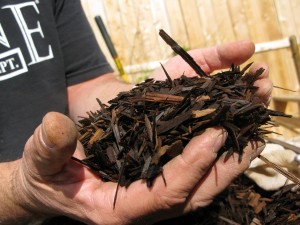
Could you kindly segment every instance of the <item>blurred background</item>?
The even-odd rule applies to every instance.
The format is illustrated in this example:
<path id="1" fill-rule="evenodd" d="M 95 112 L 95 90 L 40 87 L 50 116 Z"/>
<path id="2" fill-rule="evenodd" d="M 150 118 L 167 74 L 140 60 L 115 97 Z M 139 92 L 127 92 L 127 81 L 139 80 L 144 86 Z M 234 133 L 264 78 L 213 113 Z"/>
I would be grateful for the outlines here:
<path id="1" fill-rule="evenodd" d="M 280 127 L 273 129 L 287 137 L 299 136 L 300 130 L 300 93 L 299 89 L 300 79 L 300 59 L 299 55 L 300 21 L 300 0 L 82 0 L 82 4 L 99 44 L 110 63 L 114 67 L 117 75 L 118 70 L 98 27 L 95 21 L 95 16 L 101 17 L 125 71 L 132 83 L 140 82 L 148 76 L 152 70 L 159 66 L 159 62 L 163 62 L 174 55 L 171 48 L 165 44 L 158 34 L 159 29 L 163 29 L 185 49 L 203 48 L 234 41 L 248 39 L 253 41 L 256 45 L 256 54 L 247 62 L 266 62 L 270 67 L 270 77 L 275 85 L 295 92 L 274 88 L 271 108 L 293 115 L 293 119 L 280 118 L 275 120 Z"/>

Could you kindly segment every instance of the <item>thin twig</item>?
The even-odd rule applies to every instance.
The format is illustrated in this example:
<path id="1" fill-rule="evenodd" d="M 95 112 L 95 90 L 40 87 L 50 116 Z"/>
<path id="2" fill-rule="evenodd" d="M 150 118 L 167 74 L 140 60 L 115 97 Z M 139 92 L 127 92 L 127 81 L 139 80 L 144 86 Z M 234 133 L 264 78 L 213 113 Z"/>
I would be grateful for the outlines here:
<path id="1" fill-rule="evenodd" d="M 195 61 L 182 47 L 178 45 L 178 43 L 173 40 L 165 31 L 161 29 L 159 32 L 159 34 L 166 43 L 172 48 L 174 52 L 181 56 L 193 69 L 200 77 L 209 77 L 201 68 Z"/>
<path id="2" fill-rule="evenodd" d="M 287 178 L 292 181 L 296 184 L 300 186 L 300 179 L 293 174 L 283 169 L 277 165 L 270 161 L 268 159 L 261 155 L 259 155 L 258 158 L 265 162 L 267 164 L 276 171 L 278 172 Z"/>

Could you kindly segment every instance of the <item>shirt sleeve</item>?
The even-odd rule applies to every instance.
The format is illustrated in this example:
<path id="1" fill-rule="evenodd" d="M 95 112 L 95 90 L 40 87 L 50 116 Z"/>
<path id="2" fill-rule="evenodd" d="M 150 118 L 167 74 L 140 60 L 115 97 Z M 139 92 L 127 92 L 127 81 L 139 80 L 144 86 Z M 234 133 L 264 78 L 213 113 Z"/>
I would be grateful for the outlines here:
<path id="1" fill-rule="evenodd" d="M 60 42 L 64 61 L 67 84 L 69 86 L 88 80 L 113 71 L 100 48 L 96 40 L 93 32 L 89 24 L 82 8 L 80 0 L 60 0 L 56 1 L 55 10 L 55 15 Z"/>

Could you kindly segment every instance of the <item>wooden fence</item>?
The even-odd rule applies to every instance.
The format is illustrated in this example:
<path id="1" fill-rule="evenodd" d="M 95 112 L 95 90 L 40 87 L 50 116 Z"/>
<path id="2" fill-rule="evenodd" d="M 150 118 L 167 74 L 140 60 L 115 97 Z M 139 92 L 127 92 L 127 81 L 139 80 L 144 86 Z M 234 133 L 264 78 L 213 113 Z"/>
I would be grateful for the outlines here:
<path id="1" fill-rule="evenodd" d="M 266 62 L 270 67 L 270 75 L 274 85 L 297 91 L 293 93 L 277 89 L 273 92 L 275 97 L 296 96 L 294 101 L 273 101 L 272 106 L 290 113 L 299 117 L 299 81 L 288 40 L 291 35 L 295 35 L 299 41 L 300 33 L 300 0 L 81 0 L 84 8 L 101 47 L 112 65 L 114 64 L 94 20 L 95 15 L 101 16 L 111 37 L 120 59 L 127 71 L 134 79 L 135 68 L 138 68 L 138 74 L 145 73 L 159 65 L 157 61 L 161 62 L 172 56 L 172 51 L 161 39 L 158 34 L 159 29 L 164 29 L 182 46 L 187 49 L 202 48 L 237 40 L 250 39 L 257 45 L 258 51 L 250 60 L 256 62 Z M 266 48 L 275 50 L 261 51 Z"/>

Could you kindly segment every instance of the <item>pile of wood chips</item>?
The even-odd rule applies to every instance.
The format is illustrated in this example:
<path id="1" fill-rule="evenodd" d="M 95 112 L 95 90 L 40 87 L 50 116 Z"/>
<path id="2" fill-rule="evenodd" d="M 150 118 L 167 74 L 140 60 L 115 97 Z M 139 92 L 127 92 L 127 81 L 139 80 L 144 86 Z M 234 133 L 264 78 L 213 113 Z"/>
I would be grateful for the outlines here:
<path id="1" fill-rule="evenodd" d="M 271 132 L 266 126 L 273 126 L 272 116 L 290 117 L 283 113 L 269 109 L 264 105 L 256 94 L 258 88 L 253 84 L 263 72 L 263 69 L 259 69 L 254 73 L 246 72 L 251 63 L 241 70 L 239 66 L 232 65 L 230 70 L 208 76 L 187 52 L 182 48 L 164 31 L 160 30 L 159 34 L 172 48 L 177 53 L 190 65 L 199 76 L 191 77 L 183 75 L 179 78 L 173 80 L 163 67 L 167 79 L 163 81 L 157 81 L 149 79 L 139 84 L 128 92 L 122 92 L 114 99 L 109 102 L 110 106 L 103 105 L 98 99 L 100 110 L 88 113 L 89 116 L 79 121 L 80 125 L 79 130 L 80 135 L 79 139 L 83 144 L 87 158 L 83 160 L 77 160 L 94 171 L 104 180 L 116 182 L 122 186 L 127 186 L 139 179 L 146 179 L 148 187 L 152 185 L 153 179 L 162 172 L 162 166 L 182 152 L 187 143 L 195 136 L 201 134 L 207 127 L 218 126 L 224 127 L 229 134 L 225 144 L 219 154 L 226 152 L 229 157 L 233 152 L 238 152 L 241 160 L 244 148 L 250 140 L 262 140 L 265 135 Z"/>
<path id="2" fill-rule="evenodd" d="M 207 77 L 189 77 L 185 76 L 172 80 L 168 74 L 166 81 L 157 81 L 149 79 L 127 92 L 120 93 L 116 98 L 110 101 L 110 106 L 105 106 L 99 101 L 101 109 L 95 112 L 90 112 L 88 117 L 80 120 L 79 139 L 83 144 L 87 158 L 81 162 L 89 167 L 105 180 L 117 182 L 122 186 L 127 186 L 134 181 L 140 179 L 146 179 L 148 186 L 151 186 L 152 180 L 162 172 L 163 165 L 182 152 L 187 143 L 195 136 L 201 134 L 207 127 L 220 126 L 227 130 L 229 135 L 225 144 L 219 154 L 223 154 L 226 150 L 229 157 L 233 152 L 238 152 L 241 157 L 244 148 L 249 140 L 262 140 L 265 134 L 272 132 L 261 125 L 273 125 L 271 116 L 288 116 L 283 113 L 269 109 L 265 106 L 255 94 L 257 89 L 254 82 L 263 71 L 262 69 L 257 70 L 255 74 L 248 73 L 244 74 L 249 66 L 242 70 L 233 65 L 230 70 Z"/>
<path id="3" fill-rule="evenodd" d="M 155 225 L 183 225 L 187 224 L 192 225 L 300 225 L 300 191 L 292 192 L 291 189 L 296 185 L 289 185 L 277 191 L 271 191 L 267 192 L 260 188 L 248 178 L 243 175 L 237 179 L 222 193 L 217 197 L 215 199 L 213 203 L 207 207 L 196 212 L 174 219 L 158 223 Z"/>

